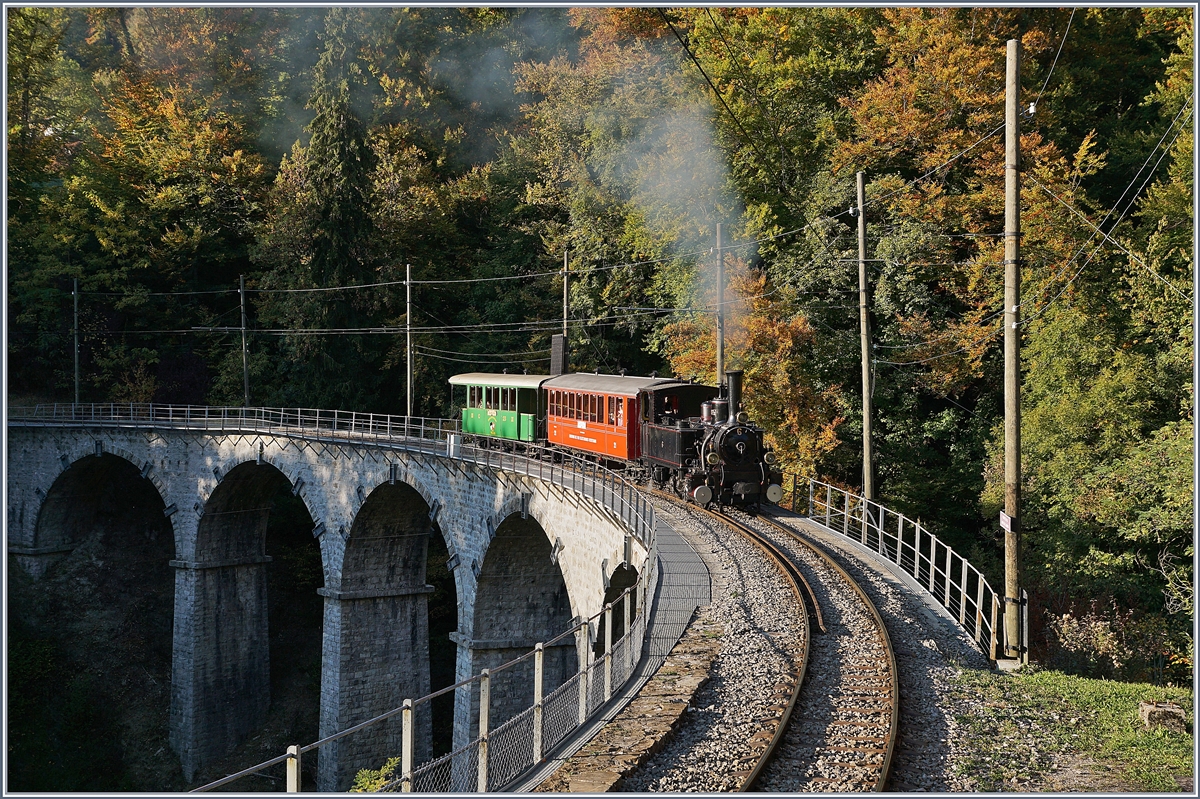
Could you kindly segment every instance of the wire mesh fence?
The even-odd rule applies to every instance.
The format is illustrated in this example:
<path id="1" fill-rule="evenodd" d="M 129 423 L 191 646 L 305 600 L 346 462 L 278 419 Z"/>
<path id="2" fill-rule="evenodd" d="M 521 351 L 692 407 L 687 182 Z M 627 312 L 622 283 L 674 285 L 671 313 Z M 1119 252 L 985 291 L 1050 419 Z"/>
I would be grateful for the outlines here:
<path id="1" fill-rule="evenodd" d="M 411 787 L 412 792 L 435 793 L 453 793 L 470 792 L 476 790 L 478 783 L 478 740 L 474 740 L 466 745 L 448 754 L 424 764 L 412 772 Z M 383 785 L 381 790 L 387 792 L 401 792 L 404 788 L 404 779 L 402 775 Z"/>
<path id="2" fill-rule="evenodd" d="M 579 724 L 579 700 L 583 675 L 577 672 L 574 676 L 554 691 L 545 699 L 543 707 L 544 718 L 543 723 L 543 745 L 545 751 L 550 751 L 575 730 Z"/>
<path id="3" fill-rule="evenodd" d="M 646 628 L 645 601 L 630 620 L 629 630 L 598 657 L 585 663 L 578 671 L 544 696 L 536 681 L 546 679 L 543 668 L 534 667 L 549 645 L 577 636 L 590 643 L 593 626 L 611 607 L 521 656 L 448 687 L 344 731 L 304 747 L 296 747 L 301 752 L 308 752 L 351 734 L 375 733 L 380 725 L 394 726 L 401 719 L 400 763 L 397 769 L 378 790 L 384 792 L 469 792 L 497 790 L 532 766 L 581 726 L 634 674 L 642 652 Z M 422 750 L 413 741 L 427 726 L 430 703 L 437 695 L 455 691 L 468 700 L 477 721 L 472 741 L 450 753 L 417 765 L 413 756 Z M 203 791 L 226 785 L 238 779 L 263 774 L 269 779 L 289 760 L 284 755 L 197 789 Z M 626 589 L 619 599 L 631 601 L 635 593 L 646 594 L 646 583 L 652 571 L 646 561 L 639 584 Z M 488 727 L 494 695 L 503 723 Z M 518 712 L 509 712 L 527 696 L 526 706 Z M 584 645 L 578 649 L 586 653 L 590 648 Z M 539 708 L 536 698 L 543 695 Z"/>
<path id="4" fill-rule="evenodd" d="M 534 763 L 534 708 L 530 707 L 512 718 L 489 735 L 488 786 L 503 786 Z"/>

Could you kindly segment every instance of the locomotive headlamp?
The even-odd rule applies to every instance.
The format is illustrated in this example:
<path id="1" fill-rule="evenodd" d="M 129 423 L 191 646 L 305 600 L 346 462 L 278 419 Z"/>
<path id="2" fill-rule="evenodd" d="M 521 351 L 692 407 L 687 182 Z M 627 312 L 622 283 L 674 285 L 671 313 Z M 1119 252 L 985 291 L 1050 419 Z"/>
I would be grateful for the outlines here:
<path id="1" fill-rule="evenodd" d="M 719 463 L 720 459 L 719 455 L 715 452 L 709 452 L 706 456 L 705 460 L 708 465 L 713 466 L 717 465 Z"/>
<path id="2" fill-rule="evenodd" d="M 773 465 L 778 461 L 776 454 L 772 451 L 769 450 L 764 453 L 763 458 L 764 462 L 768 465 Z"/>
<path id="3" fill-rule="evenodd" d="M 741 424 L 744 424 L 748 423 L 749 419 L 748 413 L 744 411 L 739 411 L 736 415 L 736 421 Z"/>

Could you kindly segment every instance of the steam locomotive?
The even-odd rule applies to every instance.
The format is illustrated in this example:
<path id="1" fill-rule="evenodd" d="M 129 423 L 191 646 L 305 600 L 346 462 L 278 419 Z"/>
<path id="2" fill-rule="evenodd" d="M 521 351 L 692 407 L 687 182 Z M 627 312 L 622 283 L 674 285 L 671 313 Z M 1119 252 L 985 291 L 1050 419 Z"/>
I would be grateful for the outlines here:
<path id="1" fill-rule="evenodd" d="M 750 421 L 741 404 L 742 371 L 727 371 L 726 384 L 718 388 L 676 378 L 642 377 L 577 373 L 552 376 L 470 373 L 451 376 L 450 385 L 466 387 L 467 397 L 462 413 L 463 435 L 485 442 L 492 439 L 541 444 L 588 455 L 627 469 L 698 504 L 746 507 L 777 502 L 782 498 L 782 476 L 773 468 L 777 458 L 764 441 L 764 431 Z"/>

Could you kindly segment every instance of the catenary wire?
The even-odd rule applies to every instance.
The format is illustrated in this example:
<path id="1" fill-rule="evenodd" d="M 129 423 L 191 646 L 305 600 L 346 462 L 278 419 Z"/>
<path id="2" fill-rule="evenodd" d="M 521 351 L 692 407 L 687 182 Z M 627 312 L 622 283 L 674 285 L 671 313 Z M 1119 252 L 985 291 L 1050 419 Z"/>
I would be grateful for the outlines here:
<path id="1" fill-rule="evenodd" d="M 705 12 L 729 55 L 730 62 L 737 70 L 750 89 L 750 94 L 755 104 L 763 115 L 764 119 L 771 120 L 778 116 L 764 107 L 753 82 L 749 80 L 739 60 L 734 53 L 722 30 L 722 25 L 718 23 L 710 8 L 705 7 Z M 768 128 L 772 135 L 780 152 L 780 167 L 782 172 L 787 171 L 787 152 L 779 133 L 779 125 L 773 125 Z"/>
<path id="2" fill-rule="evenodd" d="M 1066 291 L 1082 273 L 1085 268 L 1090 264 L 1093 258 L 1103 245 L 1108 238 L 1105 234 L 1100 243 L 1095 246 L 1088 255 L 1083 264 L 1078 268 L 1074 274 L 1050 300 L 1040 307 L 1027 319 L 1023 320 L 1023 324 L 1027 324 L 1042 316 Z M 1144 181 L 1131 198 L 1124 211 L 1119 215 L 1117 220 L 1112 227 L 1114 230 L 1121 223 L 1132 208 L 1137 198 L 1148 183 L 1154 172 L 1163 159 L 1169 152 L 1175 141 L 1182 132 L 1185 126 L 1181 126 L 1175 137 L 1169 145 L 1163 151 L 1158 160 L 1152 168 Z M 1095 237 L 1095 232 L 1093 234 L 1068 263 L 1068 265 L 1074 262 Z M 1134 179 L 1134 183 L 1140 175 L 1141 169 L 1138 174 Z M 1124 198 L 1124 192 L 1121 197 Z M 1151 157 L 1155 154 L 1152 152 Z M 1112 210 L 1109 214 L 1111 217 Z"/>
<path id="3" fill-rule="evenodd" d="M 1035 109 L 1041 98 L 1052 76 L 1068 36 L 1075 13 L 1077 9 L 1073 7 L 1059 47 L 1045 80 L 1033 104 Z"/>
<path id="4" fill-rule="evenodd" d="M 1102 226 L 1117 210 L 1128 193 L 1138 181 L 1145 169 L 1166 140 L 1183 114 L 1191 105 L 1190 99 L 1180 109 L 1147 158 L 1112 207 L 1101 221 Z M 1115 229 L 1120 222 L 1132 207 L 1137 197 L 1147 184 L 1163 158 L 1167 155 L 1186 126 L 1186 122 L 1180 127 L 1169 145 L 1165 148 L 1141 185 L 1137 190 L 1118 220 L 1110 229 Z M 1093 232 L 1068 261 L 1055 277 L 1062 277 L 1102 230 L 1099 226 L 1093 225 Z M 1100 246 L 1099 244 L 1089 255 L 1085 262 L 1050 301 L 1035 313 L 1032 318 L 1036 318 L 1066 290 L 1082 272 Z"/>
<path id="5" fill-rule="evenodd" d="M 513 352 L 505 353 L 468 353 L 451 350 L 446 350 L 429 347 L 425 345 L 413 345 L 429 352 L 442 353 L 452 355 L 458 355 L 466 357 L 474 356 L 497 357 L 505 357 L 525 355 L 527 354 L 532 355 L 542 354 L 551 352 L 550 348 L 532 351 Z"/>
<path id="6" fill-rule="evenodd" d="M 1136 263 L 1147 271 L 1154 278 L 1185 299 L 1191 299 L 1163 277 L 1153 270 L 1139 257 L 1093 223 L 1083 214 L 1039 181 L 1034 176 L 1030 175 L 1031 180 L 1035 183 L 1044 191 L 1104 238 L 1107 242 L 1112 244 L 1127 255 Z"/>
<path id="7" fill-rule="evenodd" d="M 668 26 L 703 77 L 708 85 L 737 127 L 741 131 L 747 142 L 764 164 L 768 163 L 768 159 L 760 151 L 754 139 L 746 130 L 739 119 L 728 105 L 723 96 L 714 84 L 686 42 L 665 13 L 662 8 L 655 8 L 658 14 Z"/>

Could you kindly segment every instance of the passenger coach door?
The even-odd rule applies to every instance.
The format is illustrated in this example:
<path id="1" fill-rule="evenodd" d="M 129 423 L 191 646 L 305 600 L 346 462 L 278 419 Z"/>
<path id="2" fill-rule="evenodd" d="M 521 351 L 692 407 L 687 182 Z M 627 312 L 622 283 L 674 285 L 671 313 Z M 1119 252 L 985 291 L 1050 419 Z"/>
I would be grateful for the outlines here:
<path id="1" fill-rule="evenodd" d="M 649 395 L 643 393 L 633 397 L 625 398 L 626 406 L 626 417 L 629 428 L 629 446 L 628 459 L 635 460 L 641 456 L 641 432 L 642 424 L 646 421 L 643 416 L 646 404 Z"/>

